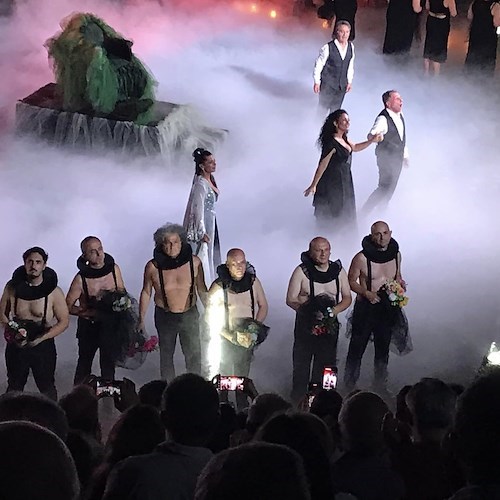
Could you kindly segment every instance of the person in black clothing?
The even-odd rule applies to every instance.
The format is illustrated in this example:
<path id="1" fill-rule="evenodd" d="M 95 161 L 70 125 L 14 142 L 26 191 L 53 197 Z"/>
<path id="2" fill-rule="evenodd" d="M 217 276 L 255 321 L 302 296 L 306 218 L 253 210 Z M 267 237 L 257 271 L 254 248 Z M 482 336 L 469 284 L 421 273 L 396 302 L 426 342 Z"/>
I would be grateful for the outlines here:
<path id="1" fill-rule="evenodd" d="M 0 322 L 5 329 L 5 338 L 7 342 L 5 354 L 8 384 L 7 391 L 23 391 L 31 368 L 36 385 L 40 391 L 53 399 L 57 399 L 54 376 L 57 356 L 54 338 L 66 330 L 70 322 L 63 292 L 57 285 L 57 275 L 54 270 L 46 266 L 48 255 L 41 247 L 33 247 L 24 252 L 23 257 L 24 265 L 16 269 L 4 290 L 0 303 Z"/>
<path id="2" fill-rule="evenodd" d="M 82 254 L 77 261 L 78 272 L 72 282 L 66 298 L 67 305 L 71 314 L 78 316 L 77 336 L 78 342 L 78 360 L 74 380 L 75 385 L 82 383 L 91 372 L 92 364 L 96 351 L 100 350 L 100 360 L 101 376 L 107 380 L 113 380 L 115 371 L 115 360 L 113 356 L 113 333 L 109 331 L 99 314 L 101 308 L 103 295 L 110 291 L 124 291 L 125 287 L 119 266 L 115 262 L 112 256 L 104 252 L 101 241 L 96 236 L 88 236 L 82 240 L 81 245 Z"/>
<path id="3" fill-rule="evenodd" d="M 372 225 L 370 234 L 362 239 L 362 250 L 355 255 L 351 263 L 348 275 L 351 290 L 357 294 L 352 316 L 350 320 L 351 334 L 345 369 L 344 383 L 347 390 L 353 390 L 360 375 L 361 362 L 369 340 L 373 336 L 375 351 L 374 369 L 375 367 L 374 388 L 382 391 L 386 390 L 389 349 L 393 334 L 393 328 L 402 313 L 400 307 L 392 305 L 383 289 L 387 281 L 398 280 L 403 287 L 406 287 L 401 275 L 401 256 L 398 243 L 392 238 L 392 232 L 384 221 L 378 221 Z"/>
<path id="4" fill-rule="evenodd" d="M 417 14 L 422 11 L 420 0 L 390 0 L 387 7 L 386 18 L 386 28 L 383 49 L 383 53 L 389 55 L 408 55 L 411 49 L 414 34 L 417 22 Z"/>
<path id="5" fill-rule="evenodd" d="M 337 359 L 337 346 L 339 327 L 337 315 L 346 309 L 351 303 L 351 295 L 347 275 L 339 259 L 334 262 L 330 261 L 331 250 L 330 243 L 325 238 L 317 237 L 309 243 L 309 250 L 301 254 L 301 264 L 295 268 L 289 282 L 286 300 L 287 305 L 296 311 L 294 334 L 293 361 L 293 385 L 291 397 L 295 402 L 299 402 L 305 395 L 309 381 L 320 383 L 324 366 L 335 366 Z M 317 318 L 319 314 L 328 316 L 326 320 L 321 323 Z"/>
<path id="6" fill-rule="evenodd" d="M 366 215 L 379 205 L 387 206 L 395 191 L 402 169 L 403 165 L 408 166 L 408 149 L 406 145 L 406 127 L 402 112 L 403 100 L 397 90 L 388 90 L 381 96 L 385 108 L 378 115 L 368 136 L 369 140 L 377 136 L 382 136 L 382 140 L 378 142 L 375 151 L 379 173 L 379 181 L 377 189 L 371 194 L 362 208 L 362 212 Z"/>
<path id="7" fill-rule="evenodd" d="M 319 94 L 319 106 L 323 109 L 332 112 L 340 108 L 343 102 L 345 94 L 351 90 L 354 73 L 354 60 L 355 56 L 353 43 L 348 41 L 351 31 L 350 23 L 344 20 L 339 20 L 336 24 L 333 33 L 333 39 L 321 48 L 320 53 L 315 63 L 313 74 L 314 82 L 313 89 L 316 94 Z"/>
<path id="8" fill-rule="evenodd" d="M 350 34 L 348 40 L 353 42 L 355 38 L 355 18 L 358 6 L 357 0 L 335 0 L 333 5 L 334 9 L 335 17 L 336 21 L 340 21 L 342 20 L 347 21 L 350 25 L 351 29 Z"/>

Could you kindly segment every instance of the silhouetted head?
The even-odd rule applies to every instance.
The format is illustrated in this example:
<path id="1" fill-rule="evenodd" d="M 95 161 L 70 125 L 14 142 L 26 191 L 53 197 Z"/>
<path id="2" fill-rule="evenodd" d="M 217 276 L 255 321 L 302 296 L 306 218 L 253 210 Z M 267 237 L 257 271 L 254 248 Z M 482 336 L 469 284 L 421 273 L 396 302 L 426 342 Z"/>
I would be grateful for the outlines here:
<path id="1" fill-rule="evenodd" d="M 75 465 L 68 449 L 62 440 L 53 432 L 36 424 L 25 421 L 11 421 L 0 423 L 0 468 L 2 480 L 0 495 L 1 499 L 12 500 L 22 499 L 31 500 L 77 500 L 79 496 L 79 483 Z"/>
<path id="2" fill-rule="evenodd" d="M 53 400 L 41 394 L 37 394 L 16 392 L 10 392 L 0 396 L 0 422 L 11 421 L 26 421 L 35 423 L 53 432 L 65 442 L 69 430 L 67 418 L 62 408 Z"/>
<path id="3" fill-rule="evenodd" d="M 72 391 L 61 398 L 59 402 L 67 417 L 69 426 L 72 429 L 79 430 L 99 438 L 100 431 L 98 411 L 98 399 L 94 391 L 91 387 L 82 384 L 74 387 Z"/>
<path id="4" fill-rule="evenodd" d="M 249 409 L 246 427 L 250 434 L 254 434 L 260 426 L 267 422 L 270 418 L 279 413 L 283 413 L 292 408 L 290 403 L 277 394 L 273 393 L 266 393 L 262 394 L 259 394 L 252 403 Z"/>
<path id="5" fill-rule="evenodd" d="M 179 443 L 194 446 L 202 446 L 206 444 L 215 430 L 219 416 L 219 397 L 214 385 L 199 376 L 191 373 L 186 373 L 174 379 L 163 393 L 162 408 L 162 420 L 169 435 L 173 440 Z"/>
<path id="6" fill-rule="evenodd" d="M 154 380 L 145 384 L 139 389 L 138 396 L 141 404 L 149 405 L 153 406 L 159 410 L 161 409 L 161 405 L 162 397 L 163 393 L 167 386 L 167 381 L 163 380 Z"/>
<path id="7" fill-rule="evenodd" d="M 303 466 L 302 460 L 298 454 L 285 446 L 260 442 L 246 444 L 223 451 L 212 458 L 200 474 L 195 491 L 195 500 L 275 500 L 279 499 L 296 500 L 311 500 Z"/>

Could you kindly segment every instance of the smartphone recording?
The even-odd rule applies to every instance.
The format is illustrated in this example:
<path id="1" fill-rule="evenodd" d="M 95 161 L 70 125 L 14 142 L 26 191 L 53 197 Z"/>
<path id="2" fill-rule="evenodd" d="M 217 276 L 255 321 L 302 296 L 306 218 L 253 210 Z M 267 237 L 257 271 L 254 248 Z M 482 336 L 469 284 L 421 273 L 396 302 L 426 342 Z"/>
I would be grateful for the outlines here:
<path id="1" fill-rule="evenodd" d="M 107 397 L 113 397 L 114 395 L 121 396 L 121 381 L 106 381 L 98 379 L 96 385 L 96 394 L 98 398 Z"/>
<path id="2" fill-rule="evenodd" d="M 226 376 L 220 375 L 218 383 L 218 389 L 226 391 L 244 391 L 244 377 L 232 376 Z"/>
<path id="3" fill-rule="evenodd" d="M 324 367 L 323 373 L 322 388 L 326 390 L 331 390 L 336 388 L 338 375 L 336 367 Z"/>

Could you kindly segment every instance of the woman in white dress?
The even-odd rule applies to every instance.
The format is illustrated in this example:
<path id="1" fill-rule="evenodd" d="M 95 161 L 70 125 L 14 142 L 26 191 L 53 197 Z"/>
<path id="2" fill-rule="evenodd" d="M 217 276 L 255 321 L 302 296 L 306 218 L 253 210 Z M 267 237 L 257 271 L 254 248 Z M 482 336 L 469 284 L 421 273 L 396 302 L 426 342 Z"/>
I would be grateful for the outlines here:
<path id="1" fill-rule="evenodd" d="M 202 148 L 197 148 L 193 153 L 195 164 L 195 174 L 190 194 L 184 219 L 184 228 L 186 229 L 188 241 L 193 249 L 193 253 L 201 258 L 208 284 L 214 281 L 216 268 L 221 262 L 220 247 L 216 219 L 215 204 L 219 195 L 219 191 L 213 175 L 216 169 L 216 162 L 212 153 Z"/>

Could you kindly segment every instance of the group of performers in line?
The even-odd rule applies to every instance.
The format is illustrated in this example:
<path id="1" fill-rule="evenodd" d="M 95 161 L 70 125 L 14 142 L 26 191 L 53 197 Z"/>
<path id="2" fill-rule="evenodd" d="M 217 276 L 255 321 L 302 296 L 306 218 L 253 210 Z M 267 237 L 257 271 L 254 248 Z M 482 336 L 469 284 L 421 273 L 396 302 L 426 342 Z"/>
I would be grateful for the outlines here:
<path id="1" fill-rule="evenodd" d="M 386 15 L 386 28 L 383 45 L 383 53 L 390 56 L 397 56 L 398 63 L 405 60 L 411 49 L 414 38 L 419 41 L 424 38 L 423 56 L 425 73 L 439 74 L 441 64 L 447 61 L 448 42 L 451 26 L 451 18 L 457 16 L 456 0 L 388 0 Z M 468 74 L 492 77 L 495 71 L 498 38 L 497 29 L 500 25 L 500 3 L 496 0 L 473 0 L 468 8 L 467 17 L 470 22 L 467 54 L 465 61 L 465 69 Z M 356 0 L 325 0 L 323 5 L 318 9 L 318 16 L 325 19 L 346 20 L 351 26 L 349 41 L 355 40 L 355 18 L 358 5 Z M 425 30 L 425 37 L 421 36 L 426 11 Z"/>

